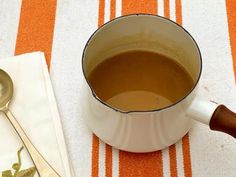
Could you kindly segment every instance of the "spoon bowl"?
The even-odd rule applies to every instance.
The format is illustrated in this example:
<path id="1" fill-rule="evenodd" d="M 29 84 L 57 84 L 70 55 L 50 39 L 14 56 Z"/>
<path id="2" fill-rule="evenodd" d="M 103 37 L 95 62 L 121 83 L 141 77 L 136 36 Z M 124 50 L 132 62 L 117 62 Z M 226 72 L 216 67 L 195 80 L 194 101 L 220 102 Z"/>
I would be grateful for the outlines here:
<path id="1" fill-rule="evenodd" d="M 4 71 L 0 69 L 0 110 L 2 110 L 6 108 L 10 102 L 13 96 L 13 84 L 12 80 L 8 74 Z"/>

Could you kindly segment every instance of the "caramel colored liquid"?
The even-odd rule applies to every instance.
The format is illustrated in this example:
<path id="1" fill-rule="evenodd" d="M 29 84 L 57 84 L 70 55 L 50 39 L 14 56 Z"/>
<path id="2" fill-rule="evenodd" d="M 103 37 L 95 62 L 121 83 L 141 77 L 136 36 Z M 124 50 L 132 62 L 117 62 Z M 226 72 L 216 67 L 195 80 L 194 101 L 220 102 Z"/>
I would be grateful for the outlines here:
<path id="1" fill-rule="evenodd" d="M 119 54 L 107 59 L 96 67 L 91 73 L 88 78 L 89 81 L 96 94 L 99 98 L 113 107 L 123 111 L 144 111 L 163 108 L 176 102 L 186 95 L 190 91 L 194 84 L 192 79 L 185 69 L 173 60 L 157 53 L 145 51 L 140 51 L 131 51 Z"/>

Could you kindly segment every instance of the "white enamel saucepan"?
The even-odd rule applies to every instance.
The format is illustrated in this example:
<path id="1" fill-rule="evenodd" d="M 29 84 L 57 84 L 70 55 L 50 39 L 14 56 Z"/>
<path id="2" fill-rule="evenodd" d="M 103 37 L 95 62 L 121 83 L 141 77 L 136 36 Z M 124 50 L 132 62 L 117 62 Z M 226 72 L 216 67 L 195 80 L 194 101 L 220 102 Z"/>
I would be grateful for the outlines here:
<path id="1" fill-rule="evenodd" d="M 84 97 L 83 103 L 83 114 L 86 119 L 88 125 L 95 134 L 105 142 L 119 149 L 134 152 L 148 152 L 163 149 L 175 143 L 185 135 L 189 130 L 191 126 L 191 118 L 206 124 L 213 130 L 218 130 L 229 134 L 236 137 L 236 115 L 224 106 L 202 99 L 197 96 L 197 87 L 201 76 L 202 62 L 200 51 L 194 39 L 185 29 L 174 22 L 159 16 L 143 14 L 137 14 L 120 17 L 105 24 L 92 34 L 86 45 L 83 54 L 82 62 L 83 72 L 85 80 L 83 93 Z M 88 76 L 95 67 L 104 60 L 112 56 L 125 51 L 139 49 L 158 52 L 175 60 L 185 68 L 194 80 L 194 87 L 177 102 L 164 108 L 150 111 L 137 111 L 125 112 L 117 109 L 107 104 L 97 97 L 93 89 L 88 81 Z"/>

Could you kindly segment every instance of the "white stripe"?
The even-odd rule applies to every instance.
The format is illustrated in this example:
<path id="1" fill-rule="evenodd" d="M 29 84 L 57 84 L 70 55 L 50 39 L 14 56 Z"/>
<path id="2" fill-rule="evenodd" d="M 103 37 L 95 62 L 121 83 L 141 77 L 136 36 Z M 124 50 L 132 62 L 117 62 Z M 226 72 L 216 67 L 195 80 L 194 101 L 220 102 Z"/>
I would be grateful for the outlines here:
<path id="1" fill-rule="evenodd" d="M 116 0 L 116 17 L 117 17 L 121 16 L 122 12 L 122 0 Z"/>
<path id="2" fill-rule="evenodd" d="M 75 176 L 91 176 L 91 167 L 92 133 L 88 129 L 83 117 L 82 112 L 83 96 L 81 92 L 82 89 L 83 77 L 81 69 L 81 57 L 84 46 L 90 35 L 97 29 L 98 23 L 98 2 L 84 1 L 57 1 L 57 7 L 56 20 L 52 52 L 51 71 L 51 76 L 61 116 L 66 139 L 70 155 L 75 171 Z"/>
<path id="3" fill-rule="evenodd" d="M 118 177 L 119 175 L 119 150 L 112 148 L 112 176 L 114 177 Z"/>
<path id="4" fill-rule="evenodd" d="M 177 143 L 176 144 L 176 152 L 177 168 L 177 173 L 179 177 L 184 177 L 184 172 L 183 157 L 182 144 L 182 140 L 181 140 Z"/>
<path id="5" fill-rule="evenodd" d="M 170 177 L 170 163 L 169 160 L 170 162 L 169 155 L 169 150 L 168 149 L 170 148 L 165 148 L 167 149 L 162 150 L 162 154 L 163 164 L 163 177 Z"/>
<path id="6" fill-rule="evenodd" d="M 110 0 L 105 0 L 105 10 L 104 17 L 105 15 L 104 19 L 104 23 L 108 22 L 110 19 Z"/>
<path id="7" fill-rule="evenodd" d="M 203 71 L 201 79 L 201 85 L 199 89 L 199 95 L 200 95 L 207 99 L 216 101 L 220 103 L 224 103 L 235 111 L 236 99 L 236 89 L 233 70 L 230 45 L 229 44 L 229 39 L 227 19 L 226 9 L 224 0 L 220 0 L 214 3 L 216 1 L 208 1 L 202 0 L 194 1 L 182 0 L 183 19 L 184 27 L 192 34 L 198 43 L 201 50 L 203 61 Z M 190 138 L 192 163 L 192 167 L 193 176 L 199 177 L 206 176 L 222 177 L 220 176 L 235 177 L 236 157 L 236 150 L 235 152 L 236 142 L 233 138 L 222 133 L 212 132 L 208 128 L 196 122 L 190 132 Z"/>
<path id="8" fill-rule="evenodd" d="M 170 12 L 170 19 L 174 21 L 176 21 L 176 14 L 175 5 L 175 1 L 174 0 L 170 0 L 169 3 L 170 8 L 169 6 Z"/>
<path id="9" fill-rule="evenodd" d="M 165 0 L 158 0 L 158 15 L 163 16 L 164 16 L 164 2 L 163 1 Z"/>
<path id="10" fill-rule="evenodd" d="M 118 177 L 119 175 L 119 150 L 114 148 L 112 148 L 112 177 Z M 122 0 L 115 0 L 116 13 L 116 17 L 117 17 L 121 16 L 121 12 Z"/>
<path id="11" fill-rule="evenodd" d="M 0 52 L 0 58 L 2 58 L 12 56 L 14 55 L 16 39 L 18 28 L 19 19 L 21 6 L 21 1 L 15 0 L 7 1 L 9 0 L 3 0 L 1 1 L 0 2 Z"/>
<path id="12" fill-rule="evenodd" d="M 105 160 L 105 146 L 106 146 L 103 141 L 99 140 L 99 161 L 98 165 L 100 166 L 98 166 L 99 172 L 99 177 L 105 177 L 105 167 L 106 169 Z M 104 23 L 108 22 L 110 19 L 110 0 L 105 0 L 104 15 Z"/>
<path id="13" fill-rule="evenodd" d="M 99 142 L 99 161 L 98 166 L 99 164 L 98 168 L 99 166 L 99 176 L 101 177 L 105 177 L 105 146 L 104 141 L 103 143 L 100 139 Z"/>

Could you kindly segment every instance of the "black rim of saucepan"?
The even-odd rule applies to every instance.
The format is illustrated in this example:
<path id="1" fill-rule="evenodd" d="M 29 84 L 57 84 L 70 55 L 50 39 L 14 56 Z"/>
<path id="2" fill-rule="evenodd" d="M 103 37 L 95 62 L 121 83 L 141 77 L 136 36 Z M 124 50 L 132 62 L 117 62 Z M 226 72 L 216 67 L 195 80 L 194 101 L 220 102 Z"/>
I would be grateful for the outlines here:
<path id="1" fill-rule="evenodd" d="M 199 47 L 197 43 L 190 33 L 184 28 L 180 25 L 173 21 L 169 19 L 158 15 L 148 14 L 138 13 L 140 14 L 133 14 L 121 16 L 114 19 L 105 23 L 94 32 L 87 41 L 83 51 L 82 58 L 82 69 L 84 77 L 86 81 L 89 86 L 92 93 L 95 98 L 96 99 L 101 103 L 109 108 L 121 113 L 138 113 L 155 112 L 167 109 L 172 107 L 176 105 L 182 101 L 192 93 L 192 92 L 198 84 L 199 81 L 201 76 L 202 70 L 202 56 Z M 196 46 L 200 57 L 200 71 L 197 80 L 191 90 L 184 96 L 181 99 L 174 103 L 168 106 L 162 108 L 150 110 L 146 110 L 142 111 L 141 110 L 123 111 L 113 107 L 100 99 L 96 94 L 94 90 L 88 80 L 85 73 L 84 64 L 84 60 L 87 47 L 89 44 L 91 40 L 96 34 L 98 32 L 104 27 L 116 20 L 119 19 L 130 17 L 132 16 L 150 16 L 163 19 L 175 25 L 180 28 L 192 39 Z"/>

